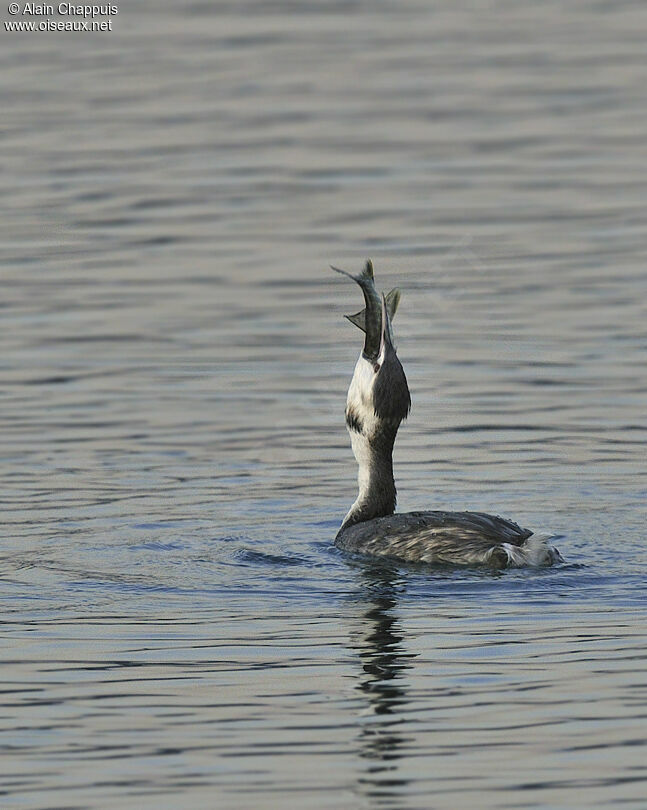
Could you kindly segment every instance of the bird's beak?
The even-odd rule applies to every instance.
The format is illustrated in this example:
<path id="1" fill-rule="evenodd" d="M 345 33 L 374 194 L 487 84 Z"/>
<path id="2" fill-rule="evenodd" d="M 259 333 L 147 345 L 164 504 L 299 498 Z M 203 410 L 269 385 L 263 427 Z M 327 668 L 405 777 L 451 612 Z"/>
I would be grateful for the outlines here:
<path id="1" fill-rule="evenodd" d="M 378 362 L 380 365 L 383 363 L 386 352 L 390 350 L 395 352 L 395 348 L 393 344 L 393 335 L 392 328 L 387 306 L 386 297 L 382 293 L 381 300 L 381 318 L 380 343 L 378 357 Z"/>

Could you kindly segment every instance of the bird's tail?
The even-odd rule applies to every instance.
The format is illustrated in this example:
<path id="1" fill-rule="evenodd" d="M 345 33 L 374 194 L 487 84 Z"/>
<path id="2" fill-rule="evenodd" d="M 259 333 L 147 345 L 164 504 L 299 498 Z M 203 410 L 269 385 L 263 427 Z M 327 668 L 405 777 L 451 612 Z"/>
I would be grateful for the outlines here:
<path id="1" fill-rule="evenodd" d="M 503 543 L 502 548 L 508 556 L 508 567 L 522 567 L 526 566 L 537 567 L 548 566 L 564 561 L 558 550 L 549 542 L 554 535 L 550 533 L 544 532 L 542 533 L 535 533 L 528 537 L 521 546 Z"/>

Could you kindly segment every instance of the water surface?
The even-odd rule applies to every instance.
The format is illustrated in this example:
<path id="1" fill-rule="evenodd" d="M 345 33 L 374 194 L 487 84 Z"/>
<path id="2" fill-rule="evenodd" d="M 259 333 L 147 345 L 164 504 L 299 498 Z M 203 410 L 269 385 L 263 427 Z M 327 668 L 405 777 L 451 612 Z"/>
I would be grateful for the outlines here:
<path id="1" fill-rule="evenodd" d="M 1 377 L 3 530 L 0 556 L 2 808 L 422 808 L 644 808 L 647 790 L 646 515 L 647 285 L 644 256 L 647 190 L 646 13 L 641 3 L 379 2 L 242 2 L 121 5 L 111 35 L 3 34 Z M 566 565 L 540 571 L 485 572 L 411 569 L 347 559 L 331 543 L 354 494 L 355 469 L 342 419 L 346 388 L 362 339 L 341 316 L 361 308 L 359 290 L 326 269 L 330 263 L 356 270 L 372 256 L 380 286 L 404 289 L 394 329 L 414 400 L 411 417 L 400 430 L 395 456 L 400 508 L 485 509 L 555 533 Z"/>

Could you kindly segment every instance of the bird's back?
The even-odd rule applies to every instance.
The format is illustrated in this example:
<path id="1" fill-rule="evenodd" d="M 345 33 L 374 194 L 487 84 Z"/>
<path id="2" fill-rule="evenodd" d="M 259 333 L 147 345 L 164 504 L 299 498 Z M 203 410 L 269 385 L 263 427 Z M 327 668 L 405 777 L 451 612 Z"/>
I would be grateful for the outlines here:
<path id="1" fill-rule="evenodd" d="M 486 564 L 496 567 L 505 567 L 511 564 L 544 564 L 552 562 L 553 548 L 547 545 L 545 535 L 534 535 L 531 530 L 522 528 L 515 523 L 500 517 L 478 512 L 419 511 L 385 516 L 352 525 L 339 531 L 335 545 L 346 551 L 398 559 L 406 562 L 460 565 Z"/>

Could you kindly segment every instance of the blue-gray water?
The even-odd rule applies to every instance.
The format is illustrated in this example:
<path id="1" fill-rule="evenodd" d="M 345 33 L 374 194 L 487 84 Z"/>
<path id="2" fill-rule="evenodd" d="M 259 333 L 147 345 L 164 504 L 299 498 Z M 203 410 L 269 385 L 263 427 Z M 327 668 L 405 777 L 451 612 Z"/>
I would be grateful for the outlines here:
<path id="1" fill-rule="evenodd" d="M 2 524 L 1 560 L 1 808 L 262 808 L 644 808 L 647 797 L 646 461 L 647 421 L 647 114 L 646 9 L 641 2 L 264 2 L 121 4 L 110 34 L 2 34 L 0 389 Z M 491 573 L 378 567 L 346 559 L 331 547 L 336 528 L 355 495 L 355 468 L 343 422 L 343 400 L 362 337 L 341 316 L 362 306 L 357 288 L 326 269 L 329 262 L 356 270 L 371 255 L 380 286 L 404 289 L 395 329 L 414 404 L 395 446 L 400 508 L 486 509 L 556 533 L 565 566 Z"/>

